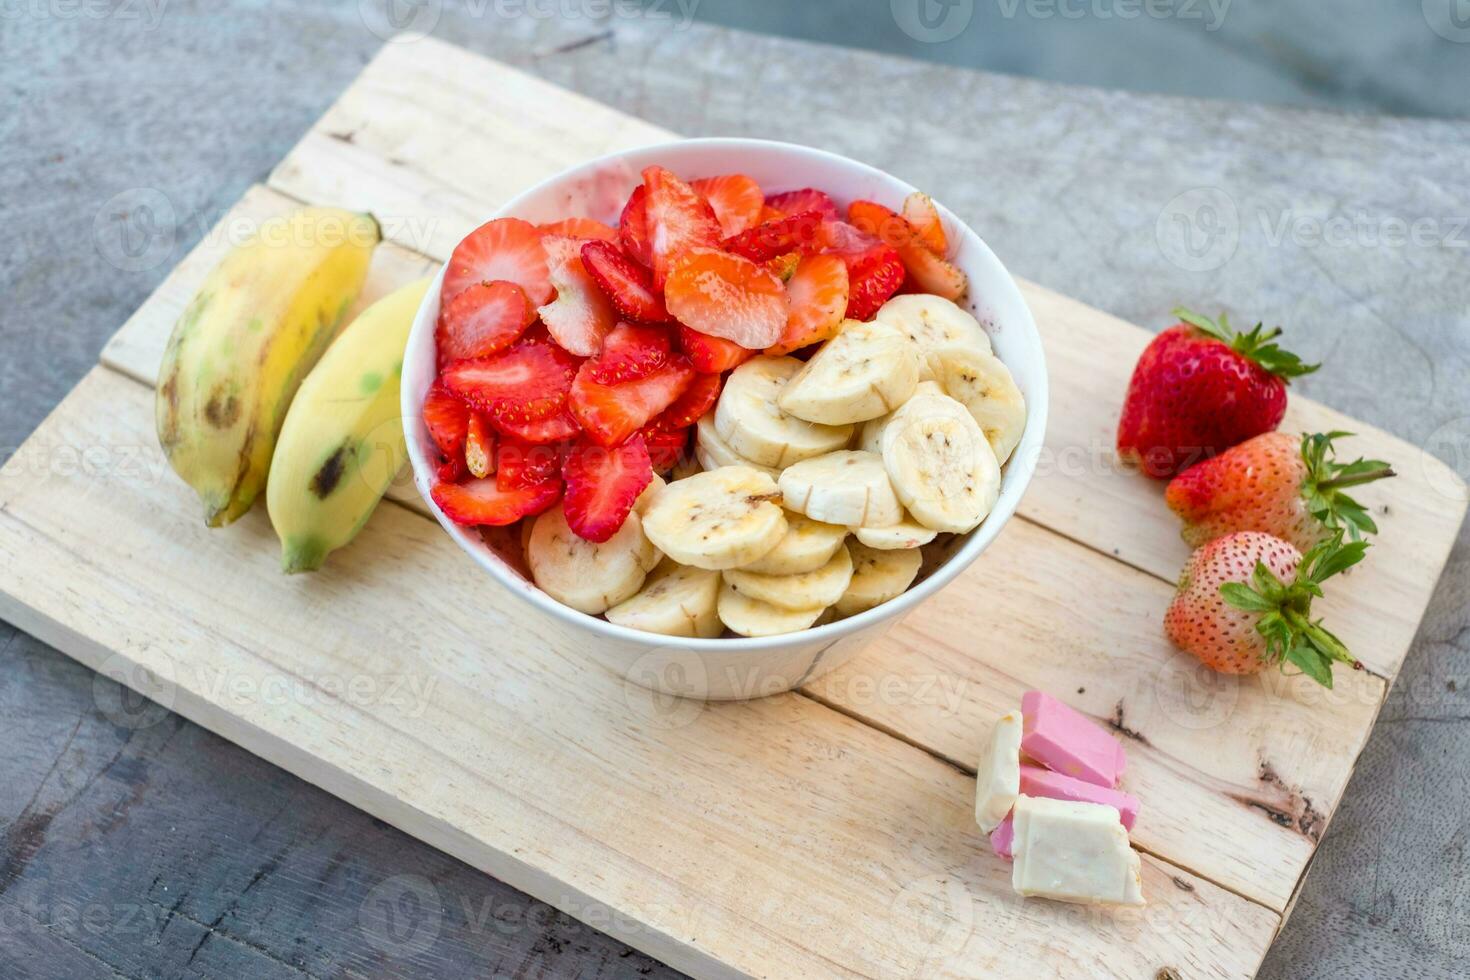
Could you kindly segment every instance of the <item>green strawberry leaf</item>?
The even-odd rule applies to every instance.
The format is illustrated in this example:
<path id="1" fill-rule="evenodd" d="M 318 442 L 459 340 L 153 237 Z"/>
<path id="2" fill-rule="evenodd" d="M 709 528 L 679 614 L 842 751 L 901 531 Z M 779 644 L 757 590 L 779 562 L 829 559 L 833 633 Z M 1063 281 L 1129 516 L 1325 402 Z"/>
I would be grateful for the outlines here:
<path id="1" fill-rule="evenodd" d="M 1179 306 L 1172 311 L 1176 317 L 1211 337 L 1225 343 L 1238 353 L 1254 361 L 1267 371 L 1286 381 L 1317 371 L 1321 364 L 1306 364 L 1295 354 L 1285 350 L 1273 341 L 1282 333 L 1280 328 L 1266 329 L 1259 322 L 1250 332 L 1242 333 L 1234 330 L 1223 312 L 1217 322 Z"/>
<path id="2" fill-rule="evenodd" d="M 1298 644 L 1286 650 L 1286 660 L 1298 668 L 1313 680 L 1330 690 L 1333 686 L 1333 676 L 1330 662 L 1324 658 L 1313 648 L 1305 644 Z"/>
<path id="3" fill-rule="evenodd" d="M 1342 431 L 1303 435 L 1300 453 L 1308 471 L 1300 490 L 1309 512 L 1328 530 L 1346 532 L 1351 539 L 1358 540 L 1365 534 L 1377 533 L 1377 525 L 1364 507 L 1343 491 L 1347 488 L 1364 484 L 1396 475 L 1389 463 L 1379 460 L 1358 459 L 1346 464 L 1338 464 L 1333 456 L 1334 440 L 1352 435 Z"/>
<path id="4" fill-rule="evenodd" d="M 1223 583 L 1220 589 L 1222 595 L 1229 604 L 1244 611 L 1267 612 L 1277 609 L 1278 604 L 1265 597 L 1244 584 L 1235 582 Z"/>

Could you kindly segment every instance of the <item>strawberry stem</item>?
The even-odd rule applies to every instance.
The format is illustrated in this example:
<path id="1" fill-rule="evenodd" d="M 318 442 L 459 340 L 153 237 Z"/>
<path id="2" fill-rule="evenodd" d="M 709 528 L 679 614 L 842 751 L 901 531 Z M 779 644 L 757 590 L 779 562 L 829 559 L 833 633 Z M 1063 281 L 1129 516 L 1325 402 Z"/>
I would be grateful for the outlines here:
<path id="1" fill-rule="evenodd" d="M 1234 351 L 1255 362 L 1268 372 L 1289 383 L 1290 379 L 1315 372 L 1320 368 L 1320 364 L 1306 364 L 1295 354 L 1281 348 L 1273 342 L 1283 331 L 1279 327 L 1266 330 L 1261 322 L 1248 332 L 1238 332 L 1231 327 L 1225 314 L 1220 315 L 1218 322 L 1179 306 L 1172 311 L 1181 321 L 1226 344 Z"/>
<path id="2" fill-rule="evenodd" d="M 1345 531 L 1352 540 L 1358 540 L 1365 534 L 1378 532 L 1378 528 L 1366 509 L 1353 498 L 1341 491 L 1397 475 L 1386 461 L 1359 458 L 1343 465 L 1335 460 L 1334 440 L 1352 436 L 1349 432 L 1333 431 L 1302 436 L 1301 455 L 1308 472 L 1300 491 L 1309 511 L 1323 526 L 1332 531 Z"/>

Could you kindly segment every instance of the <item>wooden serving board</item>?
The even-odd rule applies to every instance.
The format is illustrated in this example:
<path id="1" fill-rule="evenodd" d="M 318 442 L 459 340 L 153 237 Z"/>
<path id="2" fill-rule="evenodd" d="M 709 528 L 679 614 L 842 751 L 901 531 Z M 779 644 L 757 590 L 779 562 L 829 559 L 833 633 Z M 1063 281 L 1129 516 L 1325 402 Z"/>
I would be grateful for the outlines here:
<path id="1" fill-rule="evenodd" d="M 1372 555 L 1321 609 L 1369 669 L 1339 672 L 1334 691 L 1275 674 L 1240 681 L 1211 674 L 1168 646 L 1158 625 L 1185 551 L 1156 484 L 1117 468 L 1110 452 L 1118 402 L 1146 332 L 1051 292 L 1023 283 L 1047 345 L 1054 401 L 1046 456 L 1017 519 L 972 569 L 854 662 L 802 691 L 753 702 L 709 705 L 660 699 L 605 673 L 483 577 L 424 513 L 405 479 L 355 543 L 314 576 L 284 578 L 263 507 L 225 531 L 205 530 L 193 495 L 172 475 L 154 441 L 151 385 L 174 318 L 235 234 L 302 202 L 373 210 L 386 229 L 362 304 L 435 267 L 464 233 L 524 186 L 593 155 L 670 138 L 671 134 L 524 74 L 432 40 L 388 45 L 261 187 L 253 188 L 124 325 L 93 370 L 0 472 L 0 615 L 337 796 L 695 976 L 1054 977 L 1252 977 L 1287 913 L 1417 628 L 1466 508 L 1466 488 L 1447 467 L 1408 444 L 1300 398 L 1293 401 L 1288 428 L 1355 430 L 1353 450 L 1395 461 L 1402 475 L 1386 490 L 1363 491 L 1384 529 Z M 1125 736 L 1131 759 L 1125 786 L 1144 802 L 1133 840 L 1145 855 L 1146 912 L 1106 912 L 1019 900 L 972 818 L 973 770 L 985 725 L 1032 687 L 1048 689 Z"/>

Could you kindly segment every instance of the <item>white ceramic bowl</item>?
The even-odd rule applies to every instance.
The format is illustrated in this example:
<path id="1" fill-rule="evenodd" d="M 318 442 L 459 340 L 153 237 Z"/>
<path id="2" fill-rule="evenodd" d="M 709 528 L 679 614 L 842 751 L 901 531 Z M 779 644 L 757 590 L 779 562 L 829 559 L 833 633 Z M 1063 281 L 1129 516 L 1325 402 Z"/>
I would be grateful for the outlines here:
<path id="1" fill-rule="evenodd" d="M 433 506 L 435 516 L 453 539 L 498 584 L 523 601 L 526 616 L 543 616 L 545 625 L 632 683 L 667 694 L 723 700 L 762 696 L 792 689 L 842 664 L 964 571 L 992 542 L 1013 514 L 1033 475 L 1043 441 L 1048 409 L 1048 380 L 1041 341 L 1032 316 L 1010 274 L 984 241 L 936 200 L 951 246 L 951 259 L 970 276 L 969 308 L 987 329 L 998 357 L 1008 366 L 1027 401 L 1028 419 L 1024 438 L 1004 470 L 999 501 L 980 527 L 958 540 L 947 561 L 902 596 L 854 617 L 793 634 L 762 638 L 691 639 L 660 636 L 622 627 L 567 607 L 534 586 L 486 545 L 476 530 L 459 527 Z M 753 177 L 768 194 L 810 186 L 829 192 L 843 208 L 854 199 L 872 199 L 897 210 L 914 187 L 870 166 L 824 151 L 793 144 L 746 139 L 696 139 L 651 146 L 596 159 L 559 174 L 522 193 L 490 217 L 516 216 L 539 224 L 579 215 L 614 224 L 643 167 L 657 163 L 687 179 L 737 171 Z M 436 372 L 435 332 L 443 270 L 420 307 L 407 347 L 403 368 L 402 403 L 409 454 L 417 487 L 427 500 L 436 468 L 436 453 L 422 419 L 421 405 Z"/>

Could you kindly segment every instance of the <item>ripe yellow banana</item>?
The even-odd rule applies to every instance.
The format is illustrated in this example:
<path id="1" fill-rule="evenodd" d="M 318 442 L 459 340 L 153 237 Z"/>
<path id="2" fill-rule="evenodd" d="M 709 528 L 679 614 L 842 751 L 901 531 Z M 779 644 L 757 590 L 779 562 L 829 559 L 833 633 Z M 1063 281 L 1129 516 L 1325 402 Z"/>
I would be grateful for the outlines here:
<path id="1" fill-rule="evenodd" d="M 209 527 L 225 526 L 247 512 L 264 486 L 279 430 L 298 386 L 336 334 L 344 313 L 361 289 L 382 230 L 371 216 L 333 209 L 307 208 L 264 222 L 251 238 L 234 249 L 210 274 L 176 325 L 164 355 L 157 386 L 156 417 L 159 439 L 174 470 L 200 495 Z"/>
<path id="2" fill-rule="evenodd" d="M 431 281 L 426 278 L 406 285 L 376 302 L 353 320 L 300 385 L 281 430 L 270 467 L 266 498 L 269 515 L 282 544 L 282 566 L 287 573 L 316 570 L 330 552 L 349 543 L 366 522 L 407 457 L 399 400 L 403 354 L 416 312 Z"/>

